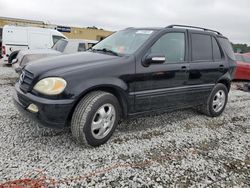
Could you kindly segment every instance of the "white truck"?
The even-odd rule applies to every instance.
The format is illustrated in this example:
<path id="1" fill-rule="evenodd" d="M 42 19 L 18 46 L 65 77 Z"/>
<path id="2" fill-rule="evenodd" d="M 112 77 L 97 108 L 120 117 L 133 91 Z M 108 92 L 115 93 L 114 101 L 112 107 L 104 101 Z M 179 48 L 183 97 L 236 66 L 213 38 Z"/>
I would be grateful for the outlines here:
<path id="1" fill-rule="evenodd" d="M 2 62 L 3 64 L 7 64 L 12 63 L 8 61 L 8 59 L 11 53 L 14 52 L 21 50 L 28 49 L 47 49 L 52 47 L 57 41 L 61 39 L 66 38 L 65 36 L 56 30 L 43 28 L 31 27 L 27 27 L 11 26 L 7 25 L 3 27 L 2 34 L 2 51 L 1 49 Z"/>

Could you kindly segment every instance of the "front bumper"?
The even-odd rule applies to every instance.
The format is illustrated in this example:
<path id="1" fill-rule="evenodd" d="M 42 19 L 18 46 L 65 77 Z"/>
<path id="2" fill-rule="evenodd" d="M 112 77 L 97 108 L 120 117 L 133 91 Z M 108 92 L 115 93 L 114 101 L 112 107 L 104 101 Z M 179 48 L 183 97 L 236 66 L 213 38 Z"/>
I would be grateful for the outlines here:
<path id="1" fill-rule="evenodd" d="M 14 103 L 18 109 L 24 116 L 28 116 L 28 117 L 46 127 L 55 128 L 63 128 L 67 126 L 68 126 L 68 121 L 70 113 L 73 108 L 74 104 L 74 100 L 70 99 L 62 100 L 54 100 L 38 97 L 30 93 L 26 93 L 26 94 L 21 91 L 19 87 L 19 83 L 15 83 L 15 91 L 13 95 Z M 39 111 L 37 113 L 33 113 L 27 110 L 27 107 L 31 104 L 35 104 L 38 108 Z"/>

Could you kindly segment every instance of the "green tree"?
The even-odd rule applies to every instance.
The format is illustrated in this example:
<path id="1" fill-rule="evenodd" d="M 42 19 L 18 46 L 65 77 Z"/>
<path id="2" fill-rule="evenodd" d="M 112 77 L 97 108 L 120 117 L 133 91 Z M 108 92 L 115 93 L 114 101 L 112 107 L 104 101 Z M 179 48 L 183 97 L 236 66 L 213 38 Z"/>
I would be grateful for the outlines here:
<path id="1" fill-rule="evenodd" d="M 249 46 L 246 44 L 232 44 L 233 48 L 235 53 L 245 53 L 250 52 L 250 46 Z"/>

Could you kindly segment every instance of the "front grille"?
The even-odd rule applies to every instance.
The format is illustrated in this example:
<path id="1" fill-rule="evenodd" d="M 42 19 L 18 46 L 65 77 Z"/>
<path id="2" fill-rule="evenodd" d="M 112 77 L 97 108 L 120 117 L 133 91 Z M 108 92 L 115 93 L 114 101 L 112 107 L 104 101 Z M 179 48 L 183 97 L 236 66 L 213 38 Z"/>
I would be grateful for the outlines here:
<path id="1" fill-rule="evenodd" d="M 32 80 L 33 82 L 34 76 L 31 72 L 30 72 L 26 70 L 23 70 L 21 75 L 20 76 L 19 81 L 20 85 L 20 89 L 24 92 L 26 93 L 31 90 Z"/>

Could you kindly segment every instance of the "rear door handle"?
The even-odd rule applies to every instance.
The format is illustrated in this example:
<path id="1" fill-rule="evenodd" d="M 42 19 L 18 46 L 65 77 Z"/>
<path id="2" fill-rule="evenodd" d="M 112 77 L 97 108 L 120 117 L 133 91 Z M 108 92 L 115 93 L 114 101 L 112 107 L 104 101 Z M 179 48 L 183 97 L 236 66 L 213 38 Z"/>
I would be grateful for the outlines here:
<path id="1" fill-rule="evenodd" d="M 182 66 L 181 68 L 182 70 L 186 70 L 188 68 L 186 66 Z"/>
<path id="2" fill-rule="evenodd" d="M 222 68 L 224 68 L 224 65 L 220 65 L 219 67 Z"/>
<path id="3" fill-rule="evenodd" d="M 224 65 L 220 65 L 219 68 L 219 70 L 224 70 Z"/>

